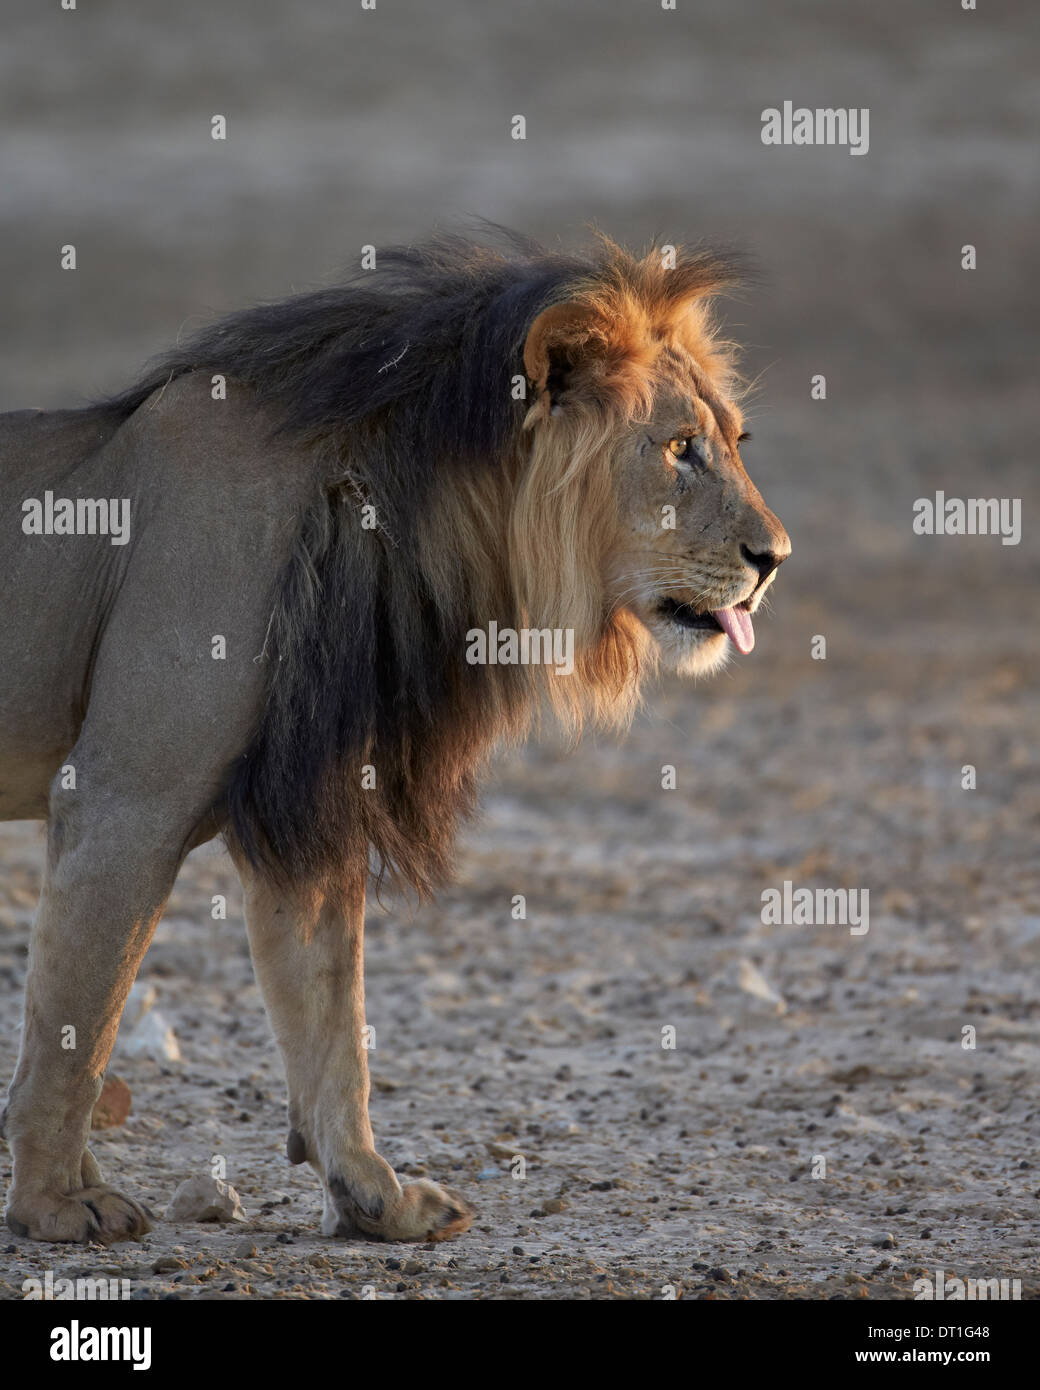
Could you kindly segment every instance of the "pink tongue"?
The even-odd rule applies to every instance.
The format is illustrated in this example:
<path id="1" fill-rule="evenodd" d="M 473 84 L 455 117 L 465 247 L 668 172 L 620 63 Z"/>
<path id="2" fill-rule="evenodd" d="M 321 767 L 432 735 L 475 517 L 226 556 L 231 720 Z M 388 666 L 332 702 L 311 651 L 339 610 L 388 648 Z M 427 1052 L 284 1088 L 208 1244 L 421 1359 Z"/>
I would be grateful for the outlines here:
<path id="1" fill-rule="evenodd" d="M 741 654 L 748 654 L 753 650 L 755 641 L 754 632 L 750 614 L 744 608 L 731 608 L 714 611 L 713 616 Z"/>

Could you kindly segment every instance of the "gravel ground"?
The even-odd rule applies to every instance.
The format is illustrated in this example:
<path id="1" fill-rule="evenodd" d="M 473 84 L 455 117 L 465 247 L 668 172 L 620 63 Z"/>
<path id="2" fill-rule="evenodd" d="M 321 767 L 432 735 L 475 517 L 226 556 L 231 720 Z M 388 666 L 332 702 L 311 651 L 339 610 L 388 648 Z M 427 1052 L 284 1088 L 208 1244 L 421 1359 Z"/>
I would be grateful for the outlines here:
<path id="1" fill-rule="evenodd" d="M 664 688 L 624 743 L 532 747 L 498 765 L 482 822 L 465 836 L 457 887 L 433 908 L 371 907 L 368 935 L 369 1020 L 375 1027 L 373 1114 L 381 1149 L 400 1171 L 449 1181 L 478 1207 L 473 1230 L 451 1245 L 383 1247 L 321 1238 L 313 1178 L 285 1162 L 284 1082 L 249 963 L 233 867 L 216 844 L 191 855 L 142 970 L 181 1043 L 181 1063 L 117 1057 L 116 1068 L 133 1089 L 133 1112 L 125 1126 L 98 1134 L 95 1151 L 105 1171 L 160 1213 L 180 1182 L 222 1155 L 249 1219 L 230 1227 L 158 1225 L 142 1245 L 62 1252 L 12 1239 L 3 1258 L 0 1287 L 14 1298 L 28 1275 L 119 1272 L 137 1297 L 666 1298 L 908 1298 L 921 1272 L 1022 1279 L 1023 1298 L 1040 1294 L 1036 1090 L 1040 891 L 1034 851 L 1040 807 L 1036 762 L 1036 685 L 1027 683 L 1012 626 L 989 630 L 975 675 L 945 656 L 958 627 L 951 617 L 845 646 L 839 624 L 826 663 L 808 658 L 812 608 L 781 587 L 755 656 L 711 685 Z M 0 958 L 3 1069 L 13 1063 L 18 997 L 43 846 L 36 826 L 4 828 Z M 869 889 L 869 930 L 762 925 L 761 891 L 789 880 L 798 885 Z M 212 894 L 228 896 L 228 920 L 209 920 Z M 961 768 L 977 765 L 979 789 L 961 791 Z M 661 790 L 663 765 L 676 767 L 677 788 Z M 516 893 L 526 896 L 527 920 L 511 918 Z M 974 1051 L 961 1047 L 964 1026 L 977 1029 Z"/>

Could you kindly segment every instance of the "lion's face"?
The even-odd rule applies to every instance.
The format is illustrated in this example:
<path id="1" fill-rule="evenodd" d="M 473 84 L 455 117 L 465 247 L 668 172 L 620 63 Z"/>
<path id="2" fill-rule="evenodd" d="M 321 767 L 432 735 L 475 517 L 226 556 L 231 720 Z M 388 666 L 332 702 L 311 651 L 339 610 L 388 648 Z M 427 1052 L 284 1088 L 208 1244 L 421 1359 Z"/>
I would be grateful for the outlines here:
<path id="1" fill-rule="evenodd" d="M 695 257 L 668 269 L 652 255 L 637 263 L 616 258 L 603 284 L 583 287 L 580 297 L 551 306 L 536 317 L 525 342 L 524 364 L 536 395 L 525 421 L 533 439 L 520 504 L 514 514 L 514 536 L 524 536 L 524 611 L 573 624 L 588 649 L 600 656 L 602 689 L 636 690 L 642 652 L 653 648 L 663 665 L 682 674 L 708 673 L 733 651 L 750 652 L 754 644 L 753 616 L 791 546 L 787 535 L 745 472 L 738 450 L 745 434 L 737 403 L 733 346 L 717 338 L 709 303 L 720 282 L 713 263 Z"/>
<path id="2" fill-rule="evenodd" d="M 702 397 L 678 374 L 658 391 L 650 421 L 633 425 L 614 456 L 614 473 L 619 506 L 620 544 L 610 560 L 606 580 L 611 603 L 632 613 L 652 635 L 664 666 L 687 675 L 711 672 L 735 649 L 749 653 L 755 641 L 751 615 L 759 608 L 780 564 L 791 551 L 788 536 L 745 472 L 738 450 L 745 436 L 738 408 L 713 396 Z"/>

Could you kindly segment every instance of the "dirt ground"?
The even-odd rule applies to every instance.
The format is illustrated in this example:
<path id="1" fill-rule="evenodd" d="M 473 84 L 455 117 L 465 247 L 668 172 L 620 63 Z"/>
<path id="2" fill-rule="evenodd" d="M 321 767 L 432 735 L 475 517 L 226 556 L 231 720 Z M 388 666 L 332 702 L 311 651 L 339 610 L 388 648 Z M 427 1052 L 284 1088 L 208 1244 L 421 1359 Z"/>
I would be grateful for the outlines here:
<path id="1" fill-rule="evenodd" d="M 5 139 L 0 218 L 10 333 L 0 341 L 0 405 L 65 404 L 121 384 L 145 356 L 209 313 L 326 279 L 364 243 L 416 235 L 468 211 L 566 240 L 587 219 L 634 241 L 660 231 L 735 238 L 760 257 L 765 282 L 729 314 L 759 384 L 746 463 L 795 543 L 752 654 L 706 684 L 660 686 L 626 740 L 593 739 L 570 751 L 548 738 L 497 760 L 480 821 L 463 835 L 457 884 L 431 908 L 370 905 L 367 968 L 376 1142 L 402 1175 L 426 1174 L 459 1189 L 478 1211 L 469 1233 L 443 1246 L 383 1246 L 321 1238 L 314 1175 L 286 1163 L 284 1079 L 249 963 L 237 878 L 217 844 L 187 862 L 142 970 L 180 1044 L 180 1062 L 115 1057 L 134 1099 L 128 1122 L 95 1137 L 102 1170 L 161 1216 L 179 1183 L 223 1158 L 248 1220 L 226 1226 L 163 1223 L 139 1245 L 54 1250 L 0 1232 L 0 1298 L 20 1298 L 26 1277 L 113 1274 L 139 1298 L 716 1299 L 909 1299 L 920 1275 L 1020 1279 L 1023 1298 L 1040 1296 L 1040 947 L 1035 378 L 1028 331 L 1037 309 L 1035 91 L 1025 86 L 1026 23 L 946 5 L 687 5 L 675 31 L 651 30 L 633 7 L 592 4 L 468 7 L 381 4 L 365 37 L 331 0 L 268 15 L 188 0 L 179 7 L 83 7 L 71 24 L 18 6 L 0 67 Z M 12 1070 L 43 841 L 39 825 L 0 825 L 0 1074 Z M 871 153 L 764 149 L 758 112 L 785 100 L 872 107 Z M 949 495 L 1023 498 L 1023 539 L 914 536 L 912 503 L 939 487 Z M 870 891 L 869 930 L 763 924 L 762 892 L 785 884 Z M 228 108 L 236 140 L 215 153 L 206 136 L 210 112 Z M 516 109 L 531 116 L 524 147 L 494 134 Z M 61 277 L 54 248 L 78 241 L 82 271 Z M 974 279 L 958 263 L 964 242 L 981 247 Z M 812 374 L 827 375 L 827 401 L 809 399 Z M 227 920 L 211 920 L 212 895 L 227 895 Z"/>
<path id="2" fill-rule="evenodd" d="M 101 1166 L 160 1213 L 179 1183 L 222 1155 L 249 1217 L 247 1225 L 157 1227 L 141 1246 L 62 1251 L 11 1240 L 0 1277 L 10 1296 L 30 1274 L 118 1271 L 141 1297 L 333 1297 L 664 1298 L 670 1285 L 687 1297 L 907 1297 L 920 1272 L 1021 1278 L 1024 1298 L 1040 1294 L 1036 1093 L 1040 888 L 1034 857 L 1040 798 L 1033 727 L 1036 697 L 1023 677 L 1015 627 L 989 629 L 973 676 L 943 655 L 957 619 L 905 627 L 898 645 L 839 626 L 826 663 L 807 657 L 813 612 L 780 594 L 787 637 L 766 625 L 755 657 L 710 686 L 666 689 L 624 744 L 532 748 L 500 765 L 481 824 L 466 835 L 458 886 L 433 909 L 371 908 L 368 938 L 369 1022 L 375 1026 L 373 1115 L 382 1150 L 402 1174 L 429 1174 L 458 1188 L 478 1207 L 474 1228 L 458 1242 L 430 1247 L 383 1247 L 321 1238 L 314 1180 L 286 1163 L 283 1078 L 250 967 L 233 867 L 215 845 L 192 854 L 143 968 L 184 1052 L 181 1064 L 125 1059 L 116 1066 L 134 1092 L 130 1121 L 96 1138 Z M 13 1063 L 16 1009 L 42 852 L 38 829 L 19 825 L 3 830 L 2 948 L 4 1068 Z M 761 890 L 784 881 L 870 889 L 870 929 L 763 926 Z M 741 962 L 752 963 L 780 999 L 762 998 L 742 986 Z M 971 760 L 980 770 L 978 790 L 960 790 L 960 767 Z M 228 920 L 210 920 L 212 894 L 228 896 Z M 676 790 L 660 790 L 663 765 L 676 767 Z M 511 919 L 516 893 L 526 896 L 527 920 Z M 961 1047 L 964 1025 L 977 1029 L 975 1050 Z M 826 1177 L 810 1176 L 815 1155 L 826 1158 Z M 674 1051 L 661 1047 L 666 1026 L 676 1029 Z"/>

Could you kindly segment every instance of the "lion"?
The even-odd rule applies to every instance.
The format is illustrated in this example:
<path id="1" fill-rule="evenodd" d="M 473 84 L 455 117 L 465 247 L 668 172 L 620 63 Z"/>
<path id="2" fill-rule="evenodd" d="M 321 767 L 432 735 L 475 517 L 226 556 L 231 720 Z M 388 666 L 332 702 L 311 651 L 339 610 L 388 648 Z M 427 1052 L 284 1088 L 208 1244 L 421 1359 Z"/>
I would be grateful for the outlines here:
<path id="1" fill-rule="evenodd" d="M 90 1121 L 128 993 L 182 862 L 192 848 L 223 834 L 242 880 L 251 957 L 288 1078 L 288 1160 L 312 1165 L 323 1187 L 322 1233 L 396 1241 L 445 1239 L 467 1229 L 473 1213 L 463 1196 L 426 1179 L 403 1185 L 374 1147 L 364 1033 L 363 926 L 370 877 L 427 895 L 450 874 L 455 827 L 474 810 L 478 775 L 497 743 L 521 737 L 549 710 L 576 734 L 585 725 L 625 727 L 655 667 L 698 676 L 753 648 L 753 616 L 791 545 L 740 462 L 744 431 L 734 347 L 719 336 L 712 305 L 741 275 L 734 257 L 704 250 L 629 252 L 603 237 L 579 254 L 550 253 L 519 236 L 444 237 L 389 252 L 345 285 L 246 310 L 213 324 L 163 358 L 126 392 L 73 410 L 13 412 L 0 417 L 4 576 L 0 591 L 0 816 L 46 820 L 46 861 L 28 968 L 23 1040 L 2 1123 L 14 1160 L 5 1221 L 16 1235 L 49 1241 L 120 1241 L 150 1229 L 146 1206 L 106 1184 L 88 1145 Z M 574 661 L 469 660 L 474 635 L 495 631 L 565 633 Z M 123 507 L 125 527 L 103 525 Z"/>

